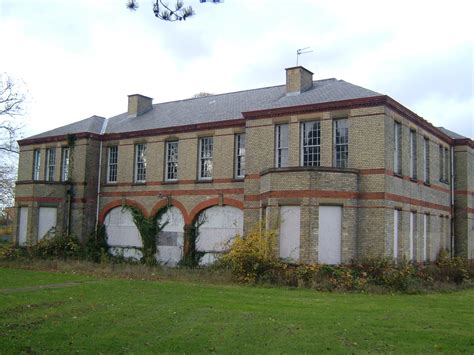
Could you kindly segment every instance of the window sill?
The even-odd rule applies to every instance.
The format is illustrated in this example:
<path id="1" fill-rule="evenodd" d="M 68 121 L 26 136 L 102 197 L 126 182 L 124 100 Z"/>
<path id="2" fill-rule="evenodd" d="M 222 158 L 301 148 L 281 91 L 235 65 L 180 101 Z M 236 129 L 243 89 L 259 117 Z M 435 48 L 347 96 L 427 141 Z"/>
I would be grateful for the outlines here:
<path id="1" fill-rule="evenodd" d="M 232 182 L 244 182 L 245 178 L 243 177 L 236 177 L 232 179 Z"/>
<path id="2" fill-rule="evenodd" d="M 161 184 L 166 185 L 175 185 L 179 183 L 178 180 L 166 180 Z"/>
<path id="3" fill-rule="evenodd" d="M 431 184 L 428 180 L 427 182 L 422 183 L 426 186 L 431 186 Z"/>
<path id="4" fill-rule="evenodd" d="M 404 178 L 402 174 L 394 172 L 394 175 L 395 177 L 403 179 Z"/>
<path id="5" fill-rule="evenodd" d="M 418 182 L 417 178 L 411 177 L 409 178 L 411 182 L 415 182 L 416 184 Z"/>
<path id="6" fill-rule="evenodd" d="M 204 180 L 202 179 L 199 179 L 195 180 L 195 183 L 198 184 L 205 183 L 203 184 L 209 183 L 213 183 L 213 180 L 211 179 Z"/>
<path id="7" fill-rule="evenodd" d="M 132 186 L 146 186 L 147 182 L 146 184 L 146 181 L 142 182 L 135 182 L 130 185 Z"/>

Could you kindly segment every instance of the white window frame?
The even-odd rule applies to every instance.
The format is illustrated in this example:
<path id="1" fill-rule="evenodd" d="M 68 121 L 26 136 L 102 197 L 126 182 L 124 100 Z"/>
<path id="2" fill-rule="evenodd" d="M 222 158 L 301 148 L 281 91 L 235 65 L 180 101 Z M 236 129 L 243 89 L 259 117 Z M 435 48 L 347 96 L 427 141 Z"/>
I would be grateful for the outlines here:
<path id="1" fill-rule="evenodd" d="M 275 167 L 280 168 L 288 167 L 289 153 L 288 144 L 289 146 L 289 124 L 280 124 L 275 126 Z M 286 134 L 286 145 L 284 144 L 284 140 L 281 134 Z M 281 153 L 286 152 L 286 156 Z"/>
<path id="2" fill-rule="evenodd" d="M 106 181 L 111 184 L 116 183 L 118 178 L 118 147 L 119 146 L 116 145 L 112 146 L 108 146 L 107 149 L 107 172 Z"/>
<path id="3" fill-rule="evenodd" d="M 246 141 L 246 137 L 245 133 L 240 133 L 242 134 L 236 134 L 235 137 L 235 178 L 241 179 L 245 177 L 245 155 L 246 151 L 245 149 Z"/>
<path id="4" fill-rule="evenodd" d="M 47 148 L 46 150 L 46 154 L 45 175 L 45 180 L 48 181 L 54 181 L 55 170 L 56 162 L 56 148 Z"/>
<path id="5" fill-rule="evenodd" d="M 205 137 L 199 138 L 199 150 L 198 171 L 198 180 L 212 180 L 213 170 L 213 136 L 209 137 Z"/>
<path id="6" fill-rule="evenodd" d="M 137 143 L 139 144 L 135 144 L 135 153 L 134 176 L 134 182 L 137 183 L 142 183 L 146 182 L 146 150 L 147 146 L 146 143 Z"/>
<path id="7" fill-rule="evenodd" d="M 40 179 L 41 159 L 41 153 L 40 149 L 35 149 L 33 153 L 33 180 L 38 180 Z"/>
<path id="8" fill-rule="evenodd" d="M 166 141 L 165 158 L 165 181 L 178 181 L 178 165 L 179 145 L 179 141 Z M 176 154 L 171 154 L 173 153 L 173 148 Z"/>
<path id="9" fill-rule="evenodd" d="M 320 121 L 311 121 L 307 122 L 302 122 L 300 125 L 300 166 L 314 166 L 319 167 L 321 163 L 321 126 Z M 314 137 L 309 137 L 309 133 L 315 132 L 316 136 Z"/>
<path id="10" fill-rule="evenodd" d="M 67 181 L 69 178 L 69 172 L 70 152 L 70 148 L 68 147 L 64 147 L 62 148 L 61 157 L 61 181 Z"/>
<path id="11" fill-rule="evenodd" d="M 428 259 L 428 255 L 427 251 L 428 247 L 428 243 L 429 225 L 429 216 L 428 214 L 424 214 L 423 217 L 423 251 L 422 255 L 423 261 L 427 261 Z"/>
<path id="12" fill-rule="evenodd" d="M 417 179 L 417 142 L 416 131 L 412 129 L 411 131 L 410 129 L 410 178 L 415 179 Z"/>
<path id="13" fill-rule="evenodd" d="M 424 152 L 423 156 L 424 172 L 424 181 L 427 183 L 431 182 L 430 181 L 430 152 L 429 148 L 430 144 L 429 145 L 429 140 L 426 136 L 424 139 Z"/>
<path id="14" fill-rule="evenodd" d="M 347 118 L 342 119 L 337 119 L 333 121 L 333 136 L 334 142 L 333 146 L 334 146 L 333 150 L 334 158 L 334 166 L 338 168 L 347 168 L 349 164 L 349 156 L 348 152 L 349 144 L 349 122 Z M 346 136 L 345 142 L 338 142 L 338 138 Z M 345 123 L 345 127 L 338 127 L 338 123 Z M 342 155 L 346 155 L 343 158 Z M 339 148 L 341 150 L 338 152 Z"/>
<path id="15" fill-rule="evenodd" d="M 402 170 L 402 166 L 401 161 L 402 160 L 401 141 L 402 126 L 400 122 L 396 121 L 394 123 L 394 172 L 398 174 L 401 174 Z"/>

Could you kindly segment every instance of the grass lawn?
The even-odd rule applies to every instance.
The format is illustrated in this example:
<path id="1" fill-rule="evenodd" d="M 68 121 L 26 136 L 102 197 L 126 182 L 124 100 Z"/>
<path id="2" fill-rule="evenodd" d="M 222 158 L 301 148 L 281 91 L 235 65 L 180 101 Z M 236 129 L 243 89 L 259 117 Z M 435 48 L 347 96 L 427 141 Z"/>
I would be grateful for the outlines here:
<path id="1" fill-rule="evenodd" d="M 96 277 L 0 268 L 0 353 L 16 353 L 24 351 L 69 353 L 73 351 L 96 352 L 177 352 L 181 353 L 212 352 L 226 353 L 309 352 L 402 352 L 406 353 L 439 351 L 474 353 L 474 289 L 450 293 L 418 295 L 379 295 L 324 293 L 306 290 L 216 285 L 185 282 L 102 279 Z M 50 289 L 37 287 L 54 284 Z"/>

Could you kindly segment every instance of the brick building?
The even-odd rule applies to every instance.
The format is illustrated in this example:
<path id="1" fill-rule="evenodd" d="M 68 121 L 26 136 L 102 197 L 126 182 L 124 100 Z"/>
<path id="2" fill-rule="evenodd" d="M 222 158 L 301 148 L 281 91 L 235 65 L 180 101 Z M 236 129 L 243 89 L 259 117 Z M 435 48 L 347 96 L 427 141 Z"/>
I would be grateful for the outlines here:
<path id="1" fill-rule="evenodd" d="M 20 244 L 34 243 L 48 232 L 72 233 L 83 240 L 92 232 L 97 222 L 106 224 L 111 251 L 140 258 L 140 238 L 129 212 L 120 207 L 125 203 L 139 208 L 148 216 L 165 207 L 169 207 L 160 222 L 168 221 L 160 236 L 158 257 L 163 263 L 174 264 L 182 257 L 184 240 L 194 224 L 200 227 L 196 248 L 204 253 L 203 263 L 211 262 L 228 240 L 264 219 L 268 227 L 278 230 L 278 253 L 281 257 L 305 262 L 342 263 L 366 256 L 378 255 L 422 261 L 434 259 L 440 249 L 447 249 L 458 255 L 474 259 L 474 141 L 431 124 L 388 96 L 337 79 L 313 80 L 312 73 L 301 66 L 286 69 L 286 85 L 244 91 L 157 104 L 144 95 L 128 96 L 128 112 L 107 119 L 96 116 L 19 141 L 21 151 L 16 193 L 17 219 L 16 241 Z"/>

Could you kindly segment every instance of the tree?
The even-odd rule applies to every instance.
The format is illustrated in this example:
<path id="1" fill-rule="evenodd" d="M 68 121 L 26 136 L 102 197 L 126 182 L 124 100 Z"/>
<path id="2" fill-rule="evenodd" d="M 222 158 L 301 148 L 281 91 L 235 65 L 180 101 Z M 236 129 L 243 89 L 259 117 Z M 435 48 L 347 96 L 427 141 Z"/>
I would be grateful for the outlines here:
<path id="1" fill-rule="evenodd" d="M 155 0 L 153 4 L 153 11 L 156 17 L 162 20 L 171 22 L 176 21 L 181 21 L 185 20 L 190 17 L 196 14 L 191 6 L 185 6 L 183 0 L 177 0 L 174 8 L 165 3 L 161 0 Z M 137 10 L 139 6 L 137 0 L 128 0 L 127 5 L 126 3 L 127 8 L 133 11 Z M 221 0 L 198 0 L 202 3 L 211 2 L 216 4 L 224 2 Z"/>
<path id="2" fill-rule="evenodd" d="M 24 105 L 26 97 L 24 88 L 20 83 L 9 76 L 5 74 L 0 74 L 0 208 L 4 208 L 13 204 L 14 194 L 14 182 L 16 178 L 16 167 L 18 160 L 19 149 L 16 141 L 19 137 L 23 125 L 22 120 L 18 117 L 24 114 Z"/>

